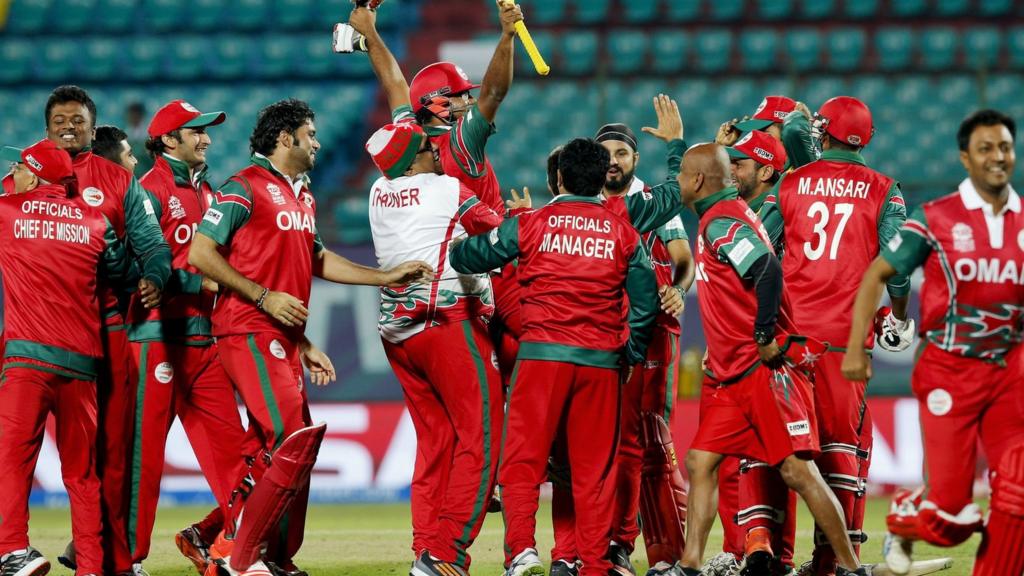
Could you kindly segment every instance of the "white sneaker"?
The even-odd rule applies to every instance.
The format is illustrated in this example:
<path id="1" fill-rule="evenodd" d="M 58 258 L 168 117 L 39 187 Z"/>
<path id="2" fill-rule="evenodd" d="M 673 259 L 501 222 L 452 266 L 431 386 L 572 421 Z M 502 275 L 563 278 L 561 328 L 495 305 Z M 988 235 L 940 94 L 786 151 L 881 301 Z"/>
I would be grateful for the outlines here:
<path id="1" fill-rule="evenodd" d="M 532 548 L 527 548 L 514 557 L 509 567 L 505 573 L 505 576 L 545 576 L 545 571 L 536 550 Z"/>
<path id="2" fill-rule="evenodd" d="M 899 536 L 892 534 L 887 534 L 883 542 L 883 555 L 886 564 L 891 573 L 897 576 L 904 576 L 908 574 L 913 563 L 912 556 L 912 549 L 913 541 L 905 539 Z"/>
<path id="3" fill-rule="evenodd" d="M 702 573 L 711 576 L 734 576 L 739 574 L 740 565 L 733 554 L 728 552 L 721 552 L 707 561 L 701 570 Z"/>
<path id="4" fill-rule="evenodd" d="M 134 563 L 132 566 L 132 576 L 149 576 L 148 572 L 143 568 L 141 563 Z"/>

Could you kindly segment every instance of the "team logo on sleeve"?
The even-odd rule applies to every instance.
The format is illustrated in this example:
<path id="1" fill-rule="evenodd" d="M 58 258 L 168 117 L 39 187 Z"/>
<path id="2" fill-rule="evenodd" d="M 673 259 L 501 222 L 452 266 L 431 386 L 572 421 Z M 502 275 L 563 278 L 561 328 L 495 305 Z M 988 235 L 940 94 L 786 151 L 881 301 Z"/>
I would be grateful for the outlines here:
<path id="1" fill-rule="evenodd" d="M 82 193 L 83 200 L 90 206 L 97 207 L 103 204 L 104 200 L 104 193 L 96 187 L 87 187 Z"/>
<path id="2" fill-rule="evenodd" d="M 285 204 L 285 200 L 280 188 L 275 184 L 269 183 L 266 188 L 271 197 L 274 204 L 281 205 Z"/>
<path id="3" fill-rule="evenodd" d="M 154 374 L 155 379 L 159 382 L 165 384 L 169 383 L 173 378 L 174 371 L 172 365 L 168 362 L 165 361 L 160 363 L 155 367 Z"/>
<path id="4" fill-rule="evenodd" d="M 276 339 L 275 339 L 270 342 L 269 347 L 270 352 L 275 358 L 282 359 L 286 359 L 286 352 L 282 344 Z"/>
<path id="5" fill-rule="evenodd" d="M 890 251 L 896 252 L 902 244 L 903 240 L 901 234 L 895 234 L 889 241 L 887 246 Z"/>
<path id="6" fill-rule="evenodd" d="M 808 420 L 802 420 L 800 421 L 787 423 L 787 429 L 790 436 L 810 435 L 810 426 Z"/>
<path id="7" fill-rule="evenodd" d="M 964 223 L 956 223 L 952 229 L 952 235 L 954 243 L 954 250 L 961 252 L 971 252 L 975 251 L 975 244 L 971 227 Z"/>

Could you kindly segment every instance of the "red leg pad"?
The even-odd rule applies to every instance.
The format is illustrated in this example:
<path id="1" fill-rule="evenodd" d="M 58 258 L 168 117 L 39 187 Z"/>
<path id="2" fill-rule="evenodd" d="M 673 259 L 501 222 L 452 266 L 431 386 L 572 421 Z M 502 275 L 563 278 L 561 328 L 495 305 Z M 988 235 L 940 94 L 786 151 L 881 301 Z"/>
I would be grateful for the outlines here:
<path id="1" fill-rule="evenodd" d="M 653 565 L 662 561 L 672 564 L 682 559 L 685 541 L 685 524 L 687 505 L 687 489 L 679 468 L 670 429 L 661 416 L 651 412 L 644 412 L 642 421 L 641 440 L 644 451 L 641 471 L 640 518 L 649 564 Z"/>
<path id="2" fill-rule="evenodd" d="M 1003 456 L 996 471 L 992 476 L 992 493 L 990 513 L 984 531 L 983 539 L 978 551 L 973 576 L 1018 576 L 1024 572 L 1024 443 L 1008 449 Z"/>
<path id="3" fill-rule="evenodd" d="M 231 556 L 231 568 L 242 572 L 259 559 L 268 538 L 277 528 L 278 523 L 298 492 L 304 485 L 312 469 L 326 429 L 326 423 L 298 430 L 286 438 L 273 454 L 270 465 L 246 501 Z"/>

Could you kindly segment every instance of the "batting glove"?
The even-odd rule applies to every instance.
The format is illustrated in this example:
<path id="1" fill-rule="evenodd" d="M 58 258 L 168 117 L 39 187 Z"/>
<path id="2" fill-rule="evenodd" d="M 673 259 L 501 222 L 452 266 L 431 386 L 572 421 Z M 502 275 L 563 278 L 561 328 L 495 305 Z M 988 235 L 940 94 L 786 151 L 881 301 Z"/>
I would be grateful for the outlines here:
<path id="1" fill-rule="evenodd" d="M 351 26 L 345 23 L 340 23 L 335 25 L 333 39 L 333 50 L 337 53 L 351 53 L 355 51 L 367 52 L 366 39 Z"/>
<path id="2" fill-rule="evenodd" d="M 875 331 L 878 336 L 878 344 L 882 349 L 893 352 L 899 352 L 905 350 L 911 345 L 915 331 L 915 322 L 912 318 L 902 321 L 896 318 L 889 307 L 883 307 L 877 311 L 875 321 Z"/>

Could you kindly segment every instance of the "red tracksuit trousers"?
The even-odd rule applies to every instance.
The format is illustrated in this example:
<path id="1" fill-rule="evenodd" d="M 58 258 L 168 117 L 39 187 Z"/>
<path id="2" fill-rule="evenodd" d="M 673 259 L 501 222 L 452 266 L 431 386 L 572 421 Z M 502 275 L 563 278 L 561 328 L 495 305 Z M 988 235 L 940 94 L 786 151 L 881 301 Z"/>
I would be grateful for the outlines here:
<path id="1" fill-rule="evenodd" d="M 573 501 L 576 512 L 575 535 L 577 552 L 583 564 L 581 576 L 605 576 L 612 566 L 605 557 L 611 534 L 614 510 L 618 425 L 620 414 L 620 373 L 616 369 L 585 366 L 556 361 L 520 360 L 513 376 L 498 481 L 502 489 L 506 561 L 528 548 L 536 548 L 535 533 L 540 485 L 547 480 L 547 464 L 552 445 L 561 427 L 564 431 L 570 469 Z"/>
<path id="2" fill-rule="evenodd" d="M 132 460 L 131 455 L 131 442 L 135 417 L 135 397 L 134 382 L 132 378 L 133 366 L 126 332 L 118 315 L 110 319 L 104 333 L 105 353 L 105 366 L 96 383 L 98 402 L 98 447 L 97 470 L 100 481 L 103 513 L 103 546 L 105 570 L 109 573 L 123 573 L 131 570 L 132 560 L 127 534 Z"/>
<path id="3" fill-rule="evenodd" d="M 487 328 L 481 319 L 475 319 L 432 327 L 398 344 L 384 341 L 385 352 L 402 388 L 417 437 L 417 452 L 411 488 L 413 550 L 417 555 L 426 549 L 435 557 L 468 569 L 471 559 L 468 551 L 482 525 L 493 488 L 497 465 L 503 417 L 501 380 Z"/>
<path id="4" fill-rule="evenodd" d="M 241 447 L 245 433 L 241 423 L 232 384 L 213 345 L 194 346 L 156 342 L 132 342 L 131 349 L 138 369 L 136 385 L 137 395 L 135 431 L 132 450 L 133 460 L 128 538 L 134 562 L 141 562 L 148 556 L 165 461 L 164 452 L 168 433 L 175 416 L 179 417 L 214 496 L 227 518 L 227 502 L 246 469 Z"/>
<path id="5" fill-rule="evenodd" d="M 78 574 L 103 573 L 103 553 L 101 542 L 100 482 L 96 473 L 97 402 L 95 383 L 29 367 L 36 362 L 7 358 L 0 382 L 0 503 L 0 555 L 28 547 L 28 501 L 37 459 L 44 440 L 44 431 L 47 414 L 53 412 L 56 422 L 56 442 L 61 461 L 61 474 L 70 499 L 73 537 L 76 545 Z"/>
<path id="6" fill-rule="evenodd" d="M 312 424 L 305 388 L 304 375 L 296 343 L 275 332 L 256 333 L 218 337 L 216 347 L 223 367 L 242 399 L 249 413 L 251 433 L 262 440 L 262 448 L 269 454 L 289 435 Z M 290 561 L 301 547 L 303 541 L 309 486 L 309 479 L 299 491 L 281 522 L 280 539 L 268 542 L 267 559 L 276 563 Z"/>

